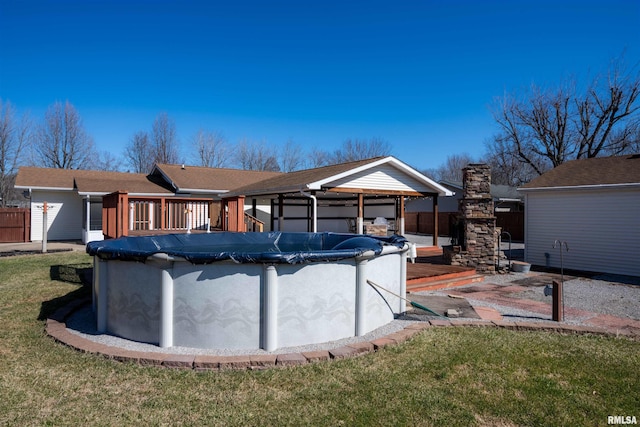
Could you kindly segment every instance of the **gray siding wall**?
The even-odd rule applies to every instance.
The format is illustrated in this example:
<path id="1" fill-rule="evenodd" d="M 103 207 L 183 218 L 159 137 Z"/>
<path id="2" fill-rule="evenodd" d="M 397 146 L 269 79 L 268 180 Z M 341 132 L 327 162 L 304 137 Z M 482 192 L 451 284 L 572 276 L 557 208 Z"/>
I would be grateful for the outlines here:
<path id="1" fill-rule="evenodd" d="M 564 268 L 609 273 L 640 276 L 640 189 L 610 189 L 594 189 L 542 191 L 527 192 L 525 203 L 525 258 L 530 264 L 554 267 L 560 267 L 560 248 L 552 249 L 555 239 L 568 242 L 569 252 L 563 252 Z"/>

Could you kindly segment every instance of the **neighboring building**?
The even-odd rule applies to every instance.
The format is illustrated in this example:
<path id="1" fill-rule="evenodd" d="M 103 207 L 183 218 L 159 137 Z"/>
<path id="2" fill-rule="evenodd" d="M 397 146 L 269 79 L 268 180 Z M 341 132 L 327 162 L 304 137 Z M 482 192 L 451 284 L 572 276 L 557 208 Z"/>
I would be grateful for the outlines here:
<path id="1" fill-rule="evenodd" d="M 504 185 L 497 185 L 491 184 L 491 194 L 493 198 L 495 212 L 521 212 L 524 208 L 524 195 L 519 192 L 517 188 Z M 438 183 L 452 192 L 452 196 L 439 198 L 438 209 L 440 213 L 451 212 L 458 212 L 459 206 L 459 201 L 462 197 L 463 185 L 461 182 L 441 181 Z M 432 212 L 432 204 L 431 200 L 420 198 L 407 201 L 406 208 L 406 212 Z"/>
<path id="2" fill-rule="evenodd" d="M 528 183 L 519 189 L 525 196 L 525 258 L 530 264 L 560 268 L 560 246 L 553 247 L 555 240 L 568 243 L 569 251 L 563 253 L 563 268 L 588 271 L 640 276 L 640 155 L 622 156 L 575 160 L 562 164 Z"/>
<path id="3" fill-rule="evenodd" d="M 388 220 L 393 231 L 402 231 L 405 197 L 448 196 L 452 193 L 394 157 L 379 157 L 359 161 L 288 173 L 249 171 L 244 170 L 158 164 L 149 175 L 125 173 L 24 167 L 18 173 L 15 188 L 29 193 L 31 201 L 31 240 L 36 241 L 43 239 L 42 208 L 46 200 L 48 206 L 47 237 L 51 240 L 101 240 L 104 234 L 115 237 L 130 234 L 150 234 L 162 231 L 202 230 L 211 227 L 236 231 L 245 229 L 247 221 L 259 222 L 261 230 L 312 231 L 312 224 L 318 224 L 317 231 L 358 232 L 375 220 Z"/>

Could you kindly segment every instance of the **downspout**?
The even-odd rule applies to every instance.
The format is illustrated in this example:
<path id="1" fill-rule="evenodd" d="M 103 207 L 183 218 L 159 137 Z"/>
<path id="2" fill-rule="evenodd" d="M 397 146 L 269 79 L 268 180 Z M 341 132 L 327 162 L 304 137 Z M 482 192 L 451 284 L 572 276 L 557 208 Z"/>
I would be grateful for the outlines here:
<path id="1" fill-rule="evenodd" d="M 313 202 L 313 209 L 312 228 L 312 232 L 316 233 L 317 231 L 317 200 L 316 196 L 301 189 L 300 192 L 303 196 L 311 198 Z"/>

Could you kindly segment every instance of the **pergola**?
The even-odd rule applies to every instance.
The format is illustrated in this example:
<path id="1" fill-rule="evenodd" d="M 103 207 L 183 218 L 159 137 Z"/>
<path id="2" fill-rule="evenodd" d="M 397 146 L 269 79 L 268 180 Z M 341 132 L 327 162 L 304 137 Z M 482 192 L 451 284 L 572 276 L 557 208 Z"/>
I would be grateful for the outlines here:
<path id="1" fill-rule="evenodd" d="M 349 230 L 361 234 L 366 232 L 373 218 L 382 217 L 389 221 L 394 232 L 404 235 L 404 199 L 415 197 L 430 197 L 433 202 L 434 230 L 433 243 L 437 246 L 438 230 L 438 197 L 453 195 L 450 191 L 394 157 L 380 157 L 365 160 L 287 173 L 231 191 L 223 196 L 223 208 L 227 217 L 222 229 L 233 231 L 245 231 L 245 201 L 251 199 L 251 216 L 255 218 L 259 209 L 258 200 L 269 200 L 270 226 L 271 230 L 290 231 L 335 231 L 338 226 L 346 227 L 353 222 Z M 306 221 L 305 230 L 300 229 L 300 221 Z"/>

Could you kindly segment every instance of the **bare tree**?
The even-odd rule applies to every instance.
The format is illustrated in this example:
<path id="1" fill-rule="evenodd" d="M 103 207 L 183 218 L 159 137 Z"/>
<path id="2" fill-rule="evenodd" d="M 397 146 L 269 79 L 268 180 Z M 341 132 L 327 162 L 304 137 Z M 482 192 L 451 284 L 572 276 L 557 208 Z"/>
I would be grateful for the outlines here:
<path id="1" fill-rule="evenodd" d="M 278 165 L 277 158 L 275 151 L 264 143 L 256 144 L 243 139 L 237 146 L 236 153 L 236 162 L 243 170 L 272 171 L 280 171 L 280 166 Z"/>
<path id="2" fill-rule="evenodd" d="M 445 180 L 455 182 L 463 182 L 463 174 L 462 169 L 466 167 L 471 163 L 476 162 L 471 155 L 467 153 L 461 153 L 448 156 L 444 164 L 438 168 L 438 172 L 439 180 Z"/>
<path id="3" fill-rule="evenodd" d="M 571 81 L 553 90 L 544 90 L 534 84 L 523 100 L 507 95 L 499 99 L 492 110 L 500 131 L 488 145 L 488 152 L 494 155 L 503 152 L 539 175 L 568 160 L 620 154 L 634 150 L 640 125 L 640 73 L 624 73 L 619 62 L 615 62 L 606 79 L 597 77 L 582 94 L 575 91 L 576 84 Z"/>
<path id="4" fill-rule="evenodd" d="M 606 79 L 596 79 L 587 90 L 586 95 L 576 101 L 577 111 L 579 120 L 576 125 L 578 136 L 577 158 L 596 157 L 601 154 L 614 155 L 624 153 L 634 141 L 640 126 L 640 103 L 638 99 L 640 92 L 640 72 L 634 75 L 625 73 L 619 62 L 615 62 Z"/>
<path id="5" fill-rule="evenodd" d="M 302 147 L 294 142 L 293 140 L 289 139 L 286 143 L 282 149 L 280 157 L 281 159 L 280 163 L 281 165 L 280 169 L 284 172 L 290 172 L 298 170 L 303 169 L 305 165 L 305 159 Z"/>
<path id="6" fill-rule="evenodd" d="M 80 115 L 72 104 L 67 101 L 63 104 L 59 101 L 49 107 L 45 114 L 45 120 L 38 130 L 37 138 L 33 146 L 34 159 L 36 163 L 44 167 L 67 169 L 90 168 L 92 164 L 94 149 L 93 140 L 84 129 Z"/>
<path id="7" fill-rule="evenodd" d="M 325 166 L 332 164 L 331 153 L 317 148 L 313 148 L 309 156 L 309 163 L 311 167 L 315 168 Z"/>
<path id="8" fill-rule="evenodd" d="M 0 98 L 0 207 L 6 207 L 7 203 L 12 197 L 14 183 L 18 168 L 22 159 L 21 155 L 24 147 L 29 143 L 30 133 L 30 125 L 28 117 L 25 115 L 20 119 L 16 119 L 13 105 L 9 102 L 3 102 Z"/>
<path id="9" fill-rule="evenodd" d="M 493 184 L 507 185 L 517 187 L 526 183 L 538 175 L 531 165 L 521 160 L 518 156 L 514 156 L 502 140 L 496 138 L 491 141 L 487 141 L 486 146 L 487 151 L 482 161 L 490 165 L 492 170 L 491 178 Z M 535 163 L 541 164 L 543 159 L 538 159 Z"/>
<path id="10" fill-rule="evenodd" d="M 151 142 L 148 133 L 143 131 L 137 131 L 132 137 L 125 149 L 125 158 L 134 173 L 150 173 L 153 167 L 155 158 L 153 155 Z"/>
<path id="11" fill-rule="evenodd" d="M 338 150 L 334 151 L 330 163 L 335 164 L 348 162 L 383 156 L 388 156 L 391 152 L 391 148 L 388 142 L 380 138 L 372 138 L 368 140 L 360 139 L 347 139 Z"/>
<path id="12" fill-rule="evenodd" d="M 178 144 L 175 123 L 167 114 L 163 112 L 158 115 L 154 121 L 151 134 L 152 140 L 153 156 L 154 162 L 158 163 L 173 164 L 178 163 L 179 154 L 178 151 Z"/>
<path id="13" fill-rule="evenodd" d="M 444 163 L 435 168 L 421 170 L 423 174 L 437 181 L 442 181 L 444 180 L 452 182 L 462 182 L 463 178 L 462 169 L 466 167 L 469 163 L 474 163 L 475 161 L 471 155 L 467 153 L 462 153 L 448 156 Z"/>
<path id="14" fill-rule="evenodd" d="M 223 167 L 227 164 L 231 153 L 225 138 L 220 132 L 215 132 L 207 131 L 200 129 L 193 138 L 193 145 L 197 153 L 197 160 L 201 166 L 218 168 Z"/>
<path id="15" fill-rule="evenodd" d="M 108 151 L 100 151 L 96 153 L 96 158 L 93 164 L 93 169 L 103 171 L 112 171 L 116 172 L 122 170 L 122 159 L 114 155 Z"/>

